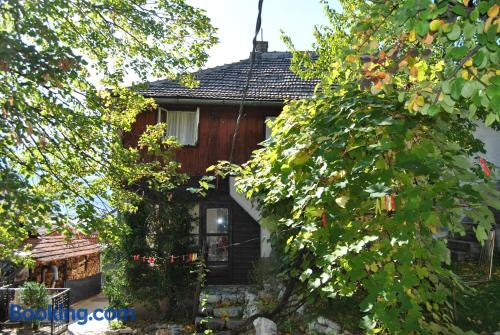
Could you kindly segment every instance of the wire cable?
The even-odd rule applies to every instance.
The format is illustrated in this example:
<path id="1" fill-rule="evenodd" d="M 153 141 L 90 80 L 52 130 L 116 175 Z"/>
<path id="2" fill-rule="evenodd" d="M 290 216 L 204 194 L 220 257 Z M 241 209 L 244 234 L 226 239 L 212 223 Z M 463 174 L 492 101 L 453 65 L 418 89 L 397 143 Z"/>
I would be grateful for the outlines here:
<path id="1" fill-rule="evenodd" d="M 263 0 L 259 0 L 258 5 L 258 14 L 256 24 L 255 33 L 253 39 L 253 45 L 251 54 L 250 59 L 250 65 L 245 84 L 242 90 L 242 98 L 239 105 L 239 109 L 234 132 L 231 145 L 230 156 L 229 161 L 233 164 L 234 158 L 234 153 L 236 141 L 239 131 L 239 129 L 244 110 L 244 106 L 247 96 L 251 78 L 255 62 L 256 54 L 256 49 L 258 34 L 261 29 L 262 19 L 262 12 Z"/>

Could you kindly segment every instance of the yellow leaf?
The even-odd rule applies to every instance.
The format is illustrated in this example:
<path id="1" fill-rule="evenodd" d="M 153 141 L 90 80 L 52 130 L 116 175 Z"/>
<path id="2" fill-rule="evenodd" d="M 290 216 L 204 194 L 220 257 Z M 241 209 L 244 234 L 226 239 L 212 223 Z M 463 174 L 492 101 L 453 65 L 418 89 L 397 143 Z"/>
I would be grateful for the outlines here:
<path id="1" fill-rule="evenodd" d="M 414 28 L 410 33 L 408 37 L 408 41 L 410 42 L 414 42 L 416 39 L 416 31 Z"/>
<path id="2" fill-rule="evenodd" d="M 377 272 L 378 271 L 378 267 L 376 263 L 372 263 L 370 266 L 370 270 L 373 272 Z"/>
<path id="3" fill-rule="evenodd" d="M 414 102 L 409 102 L 407 106 L 407 108 L 410 112 L 413 111 L 414 106 Z"/>
<path id="4" fill-rule="evenodd" d="M 425 102 L 425 100 L 423 96 L 417 96 L 416 100 L 415 98 L 415 103 L 419 106 L 423 106 Z"/>
<path id="5" fill-rule="evenodd" d="M 353 63 L 356 61 L 356 57 L 353 55 L 348 55 L 346 58 L 347 61 Z"/>
<path id="6" fill-rule="evenodd" d="M 444 68 L 444 62 L 445 61 L 441 60 L 435 64 L 435 71 L 440 72 L 442 72 Z"/>
<path id="7" fill-rule="evenodd" d="M 467 70 L 462 70 L 461 73 L 462 78 L 466 80 L 469 80 L 469 74 Z"/>
<path id="8" fill-rule="evenodd" d="M 378 41 L 376 40 L 372 40 L 371 42 L 370 40 L 369 47 L 371 49 L 378 49 L 379 45 Z"/>
<path id="9" fill-rule="evenodd" d="M 473 61 L 470 57 L 464 64 L 465 67 L 469 67 L 473 65 Z"/>
<path id="10" fill-rule="evenodd" d="M 463 0 L 463 3 L 465 7 L 468 7 L 470 0 Z"/>
<path id="11" fill-rule="evenodd" d="M 487 13 L 488 17 L 492 18 L 496 17 L 499 13 L 500 9 L 500 6 L 496 4 L 493 5 L 493 6 L 488 9 Z"/>
<path id="12" fill-rule="evenodd" d="M 442 24 L 442 21 L 440 20 L 434 19 L 436 20 L 431 21 L 429 25 L 430 32 L 431 31 L 438 31 Z"/>
<path id="13" fill-rule="evenodd" d="M 491 26 L 492 25 L 493 17 L 489 17 L 486 21 L 484 27 L 484 32 L 487 32 Z"/>

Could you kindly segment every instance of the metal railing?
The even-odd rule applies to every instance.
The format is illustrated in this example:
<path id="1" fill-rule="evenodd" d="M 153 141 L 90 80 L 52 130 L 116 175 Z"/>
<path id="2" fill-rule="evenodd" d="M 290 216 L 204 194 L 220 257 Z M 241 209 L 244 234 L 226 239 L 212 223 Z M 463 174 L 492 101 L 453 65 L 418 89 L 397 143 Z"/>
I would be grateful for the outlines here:
<path id="1" fill-rule="evenodd" d="M 68 329 L 69 322 L 70 294 L 70 288 L 47 288 L 50 301 L 49 305 L 51 318 L 48 320 L 50 323 L 51 335 L 57 335 L 63 333 Z M 9 306 L 14 302 L 16 295 L 16 291 L 22 291 L 24 288 L 14 288 L 5 286 L 0 288 L 0 322 L 4 324 L 9 321 Z"/>

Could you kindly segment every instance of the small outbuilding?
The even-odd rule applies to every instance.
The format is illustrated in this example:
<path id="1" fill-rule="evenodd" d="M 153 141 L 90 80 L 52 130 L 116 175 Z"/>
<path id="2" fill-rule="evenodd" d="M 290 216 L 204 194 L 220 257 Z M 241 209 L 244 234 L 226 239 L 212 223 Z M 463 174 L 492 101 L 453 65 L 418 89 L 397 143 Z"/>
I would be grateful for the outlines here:
<path id="1" fill-rule="evenodd" d="M 30 271 L 29 278 L 40 283 L 44 283 L 46 287 L 67 288 L 71 288 L 71 301 L 75 302 L 97 294 L 101 291 L 101 264 L 100 260 L 101 252 L 101 247 L 98 243 L 95 237 L 87 237 L 80 233 L 75 234 L 73 237 L 67 237 L 62 234 L 56 233 L 42 235 L 28 239 L 26 242 L 31 245 L 31 256 L 35 262 L 35 266 Z"/>

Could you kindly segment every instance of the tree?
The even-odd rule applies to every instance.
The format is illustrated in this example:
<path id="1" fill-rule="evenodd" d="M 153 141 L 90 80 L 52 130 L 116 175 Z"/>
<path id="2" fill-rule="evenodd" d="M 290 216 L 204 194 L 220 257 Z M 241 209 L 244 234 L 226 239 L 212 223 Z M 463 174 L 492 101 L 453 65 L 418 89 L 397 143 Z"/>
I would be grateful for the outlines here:
<path id="1" fill-rule="evenodd" d="M 76 227 L 86 233 L 98 233 L 102 239 L 112 239 L 121 228 L 116 222 L 116 211 L 133 211 L 141 196 L 128 186 L 146 179 L 164 191 L 175 186 L 170 179 L 179 177 L 171 154 L 176 145 L 172 138 L 158 143 L 161 127 L 150 127 L 139 141 L 139 148 L 125 148 L 120 141 L 122 132 L 129 131 L 138 113 L 154 106 L 154 102 L 139 95 L 132 89 L 123 86 L 132 77 L 139 83 L 149 77 L 178 77 L 188 84 L 194 83 L 185 73 L 203 64 L 207 57 L 205 50 L 215 43 L 214 29 L 203 12 L 188 5 L 183 0 L 131 1 L 58 0 L 38 1 L 1 0 L 0 5 L 1 24 L 0 33 L 0 102 L 2 113 L 0 120 L 0 191 L 2 195 L 0 202 L 0 258 L 17 258 L 15 251 L 27 236 L 42 227 L 70 232 Z M 141 152 L 164 156 L 164 162 L 141 159 Z"/>
<path id="2" fill-rule="evenodd" d="M 449 269 L 449 253 L 444 240 L 437 237 L 440 230 L 464 234 L 461 220 L 465 215 L 473 219 L 477 238 L 482 242 L 495 220 L 488 206 L 499 208 L 500 193 L 495 188 L 490 164 L 477 162 L 484 145 L 473 136 L 476 123 L 483 119 L 487 125 L 498 125 L 498 44 L 498 4 L 494 1 L 346 1 L 341 14 L 328 9 L 331 26 L 316 32 L 317 40 L 315 53 L 295 52 L 293 68 L 304 77 L 321 79 L 316 95 L 309 99 L 289 103 L 273 124 L 272 136 L 245 166 L 238 170 L 237 187 L 260 206 L 264 223 L 273 230 L 274 243 L 291 277 L 302 282 L 297 293 L 310 299 L 341 296 L 361 295 L 364 299 L 360 306 L 365 315 L 361 325 L 370 333 L 419 334 L 460 333 L 453 325 L 450 301 L 453 289 L 461 282 Z"/>

